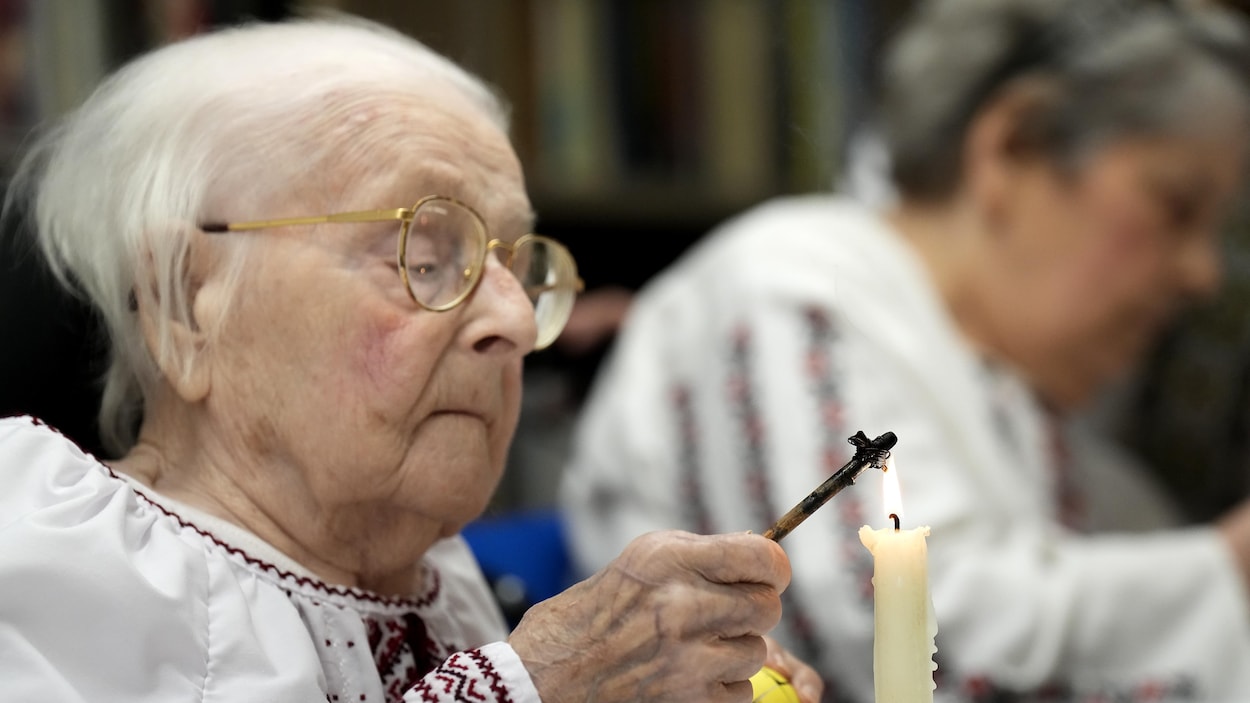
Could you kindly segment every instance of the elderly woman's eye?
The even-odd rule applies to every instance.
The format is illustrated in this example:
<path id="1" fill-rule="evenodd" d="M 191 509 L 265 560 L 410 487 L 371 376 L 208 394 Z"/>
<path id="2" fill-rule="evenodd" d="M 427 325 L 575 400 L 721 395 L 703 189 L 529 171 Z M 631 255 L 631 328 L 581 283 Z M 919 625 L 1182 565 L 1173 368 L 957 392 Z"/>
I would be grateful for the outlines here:
<path id="1" fill-rule="evenodd" d="M 1173 226 L 1184 227 L 1191 225 L 1198 217 L 1201 207 L 1196 198 L 1185 196 L 1171 196 L 1164 199 L 1164 204 L 1167 216 Z"/>
<path id="2" fill-rule="evenodd" d="M 410 238 L 408 249 L 405 256 L 408 284 L 413 294 L 422 304 L 437 305 L 446 302 L 446 298 L 454 295 L 456 266 L 454 257 L 451 256 L 444 240 L 423 236 Z"/>
<path id="3" fill-rule="evenodd" d="M 413 264 L 408 267 L 410 278 L 422 279 L 420 278 L 428 279 L 437 276 L 440 272 L 441 266 L 434 262 L 423 262 Z"/>
<path id="4" fill-rule="evenodd" d="M 1163 182 L 1147 183 L 1148 192 L 1170 228 L 1188 228 L 1201 218 L 1204 207 L 1202 194 L 1189 187 Z"/>

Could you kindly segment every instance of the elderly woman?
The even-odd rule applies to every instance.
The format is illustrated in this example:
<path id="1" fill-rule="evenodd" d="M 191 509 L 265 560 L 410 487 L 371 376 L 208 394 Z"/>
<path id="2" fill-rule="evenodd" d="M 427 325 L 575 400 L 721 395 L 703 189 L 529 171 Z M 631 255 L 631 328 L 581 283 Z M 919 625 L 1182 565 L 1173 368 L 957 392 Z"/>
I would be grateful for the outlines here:
<path id="1" fill-rule="evenodd" d="M 847 436 L 895 431 L 905 526 L 930 525 L 930 578 L 938 625 L 938 697 L 947 700 L 1153 700 L 1250 701 L 1250 511 L 1232 515 L 1222 525 L 1141 535 L 1085 533 L 1109 517 L 1084 490 L 1084 478 L 1113 476 L 1089 461 L 1094 445 L 1058 442 L 1057 421 L 1127 368 L 1181 305 L 1217 289 L 1217 229 L 1242 184 L 1250 122 L 1246 28 L 1222 12 L 1106 0 L 937 0 L 923 4 L 887 53 L 880 132 L 890 155 L 898 203 L 880 211 L 826 195 L 772 201 L 726 224 L 641 293 L 585 410 L 564 490 L 581 565 L 597 568 L 636 531 L 671 526 L 713 533 L 770 523 L 848 458 Z M 872 701 L 872 560 L 855 533 L 865 523 L 885 527 L 878 476 L 870 473 L 786 539 L 794 573 L 778 638 L 816 665 L 839 700 Z M 1101 502 L 1128 499 L 1125 490 Z"/>
<path id="2" fill-rule="evenodd" d="M 0 421 L 0 675 L 6 699 L 52 701 L 517 701 L 749 701 L 749 677 L 766 661 L 790 674 L 807 703 L 820 698 L 820 682 L 811 671 L 760 637 L 776 623 L 790 567 L 778 545 L 756 535 L 651 534 L 631 544 L 609 568 L 532 610 L 509 636 L 458 530 L 482 511 L 498 480 L 517 419 L 523 357 L 560 333 L 579 283 L 571 256 L 559 243 L 528 233 L 533 218 L 501 104 L 479 81 L 417 43 L 379 28 L 342 22 L 250 26 L 171 45 L 125 66 L 38 146 L 21 171 L 40 246 L 61 278 L 74 284 L 98 307 L 110 333 L 111 361 L 99 421 L 119 460 L 102 463 L 30 418 Z"/>

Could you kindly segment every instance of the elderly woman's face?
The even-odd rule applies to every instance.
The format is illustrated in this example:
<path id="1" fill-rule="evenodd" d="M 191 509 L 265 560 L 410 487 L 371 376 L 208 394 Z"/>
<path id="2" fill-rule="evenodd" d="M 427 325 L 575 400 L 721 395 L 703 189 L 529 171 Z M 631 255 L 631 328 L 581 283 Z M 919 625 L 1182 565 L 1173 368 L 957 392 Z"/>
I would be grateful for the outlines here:
<path id="1" fill-rule="evenodd" d="M 242 461 L 289 476 L 290 495 L 279 497 L 275 516 L 321 514 L 340 533 L 385 529 L 451 533 L 481 512 L 498 482 L 518 416 L 522 360 L 536 341 L 532 308 L 515 277 L 491 255 L 475 294 L 449 312 L 426 312 L 411 301 L 395 265 L 397 222 L 272 229 L 246 235 L 253 238 L 241 293 L 227 319 L 214 360 L 209 409 Z M 467 104 L 431 97 L 421 105 L 405 105 L 402 100 L 361 107 L 351 120 L 363 151 L 310 178 L 313 186 L 262 212 L 237 213 L 250 218 L 314 215 L 335 211 L 408 207 L 427 194 L 448 195 L 472 206 L 483 216 L 491 237 L 512 241 L 529 230 L 531 214 L 519 165 L 505 135 Z M 293 533 L 304 526 L 282 525 Z"/>
<path id="2" fill-rule="evenodd" d="M 1059 175 L 1050 167 L 1022 167 L 1000 213 L 1005 234 L 996 245 L 998 305 L 998 343 L 1050 400 L 1061 407 L 1080 403 L 1101 385 L 1127 369 L 1186 300 L 1212 294 L 1220 280 L 1217 233 L 1242 176 L 1244 143 L 1237 139 L 1159 138 L 1121 141 L 1093 155 L 1075 174 Z"/>

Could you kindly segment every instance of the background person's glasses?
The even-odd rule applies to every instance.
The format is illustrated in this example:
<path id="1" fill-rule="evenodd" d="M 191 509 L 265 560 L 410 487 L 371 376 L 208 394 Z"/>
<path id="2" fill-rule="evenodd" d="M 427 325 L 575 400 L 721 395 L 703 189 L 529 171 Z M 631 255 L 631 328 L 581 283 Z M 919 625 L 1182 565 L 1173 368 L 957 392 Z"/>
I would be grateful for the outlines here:
<path id="1" fill-rule="evenodd" d="M 493 249 L 503 250 L 502 261 L 516 277 L 533 305 L 537 330 L 535 349 L 546 348 L 557 338 L 568 320 L 576 296 L 583 288 L 573 257 L 563 245 L 551 238 L 528 233 L 511 244 L 498 239 L 489 239 L 485 222 L 470 206 L 449 197 L 433 195 L 422 198 L 410 208 L 360 211 L 319 216 L 230 223 L 206 223 L 199 226 L 203 232 L 217 233 L 314 224 L 399 221 L 397 265 L 410 296 L 423 309 L 439 313 L 454 308 L 470 296 L 481 279 L 488 253 Z"/>

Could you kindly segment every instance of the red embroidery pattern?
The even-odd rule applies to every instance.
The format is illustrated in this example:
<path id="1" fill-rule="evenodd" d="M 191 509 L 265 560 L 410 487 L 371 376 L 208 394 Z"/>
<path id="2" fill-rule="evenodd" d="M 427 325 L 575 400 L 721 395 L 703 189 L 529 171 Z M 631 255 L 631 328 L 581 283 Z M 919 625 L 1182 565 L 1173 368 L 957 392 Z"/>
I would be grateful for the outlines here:
<path id="1" fill-rule="evenodd" d="M 846 427 L 844 410 L 833 370 L 832 349 L 838 338 L 826 309 L 810 305 L 804 312 L 808 330 L 808 344 L 805 367 L 808 381 L 819 413 L 820 425 L 817 429 L 824 438 L 819 477 L 827 477 L 840 468 L 850 457 L 845 438 L 851 434 Z M 857 536 L 859 528 L 867 522 L 863 505 L 859 497 L 849 491 L 837 497 L 838 521 L 842 537 L 837 546 L 842 562 L 848 565 L 857 585 L 857 593 L 861 607 L 871 612 L 873 605 L 873 561 L 870 553 L 864 549 Z"/>
<path id="2" fill-rule="evenodd" d="M 263 560 L 254 557 L 234 546 L 224 542 L 155 502 L 136 489 L 133 493 L 146 504 L 174 520 L 184 529 L 194 532 L 233 556 L 252 566 L 269 573 L 288 583 L 297 585 L 323 593 L 391 606 L 398 606 L 406 608 L 421 608 L 429 605 L 438 597 L 441 587 L 441 580 L 436 572 L 431 571 L 427 592 L 416 598 L 387 597 L 359 589 L 331 585 L 319 580 L 291 573 Z M 113 478 L 124 483 L 126 481 L 101 462 L 100 466 Z"/>
<path id="3" fill-rule="evenodd" d="M 750 372 L 752 333 L 745 325 L 740 325 L 733 331 L 727 393 L 733 413 L 738 421 L 745 465 L 744 475 L 755 522 L 763 527 L 769 525 L 780 516 L 773 504 L 767 471 L 764 422 L 757 407 Z"/>
<path id="4" fill-rule="evenodd" d="M 440 666 L 428 674 L 408 692 L 410 696 L 415 696 L 415 700 L 429 703 L 472 701 L 511 703 L 512 699 L 498 671 L 486 656 L 476 649 L 453 654 Z"/>
<path id="5" fill-rule="evenodd" d="M 765 422 L 756 403 L 750 368 L 752 353 L 752 332 L 746 325 L 739 325 L 733 332 L 727 389 L 734 416 L 738 419 L 743 443 L 746 487 L 757 525 L 770 526 L 781 514 L 774 506 L 767 466 L 765 435 Z M 815 661 L 821 649 L 815 625 L 790 591 L 782 594 L 783 616 L 786 625 L 794 637 L 793 648 L 799 657 L 808 661 Z"/>
<path id="6" fill-rule="evenodd" d="M 250 565 L 266 571 L 284 581 L 312 589 L 323 593 L 352 598 L 384 605 L 411 608 L 426 607 L 438 597 L 441 585 L 437 573 L 433 573 L 427 592 L 414 599 L 406 598 L 386 597 L 358 589 L 332 586 L 321 581 L 292 573 L 248 554 L 240 549 L 224 542 L 155 502 L 139 491 L 132 489 L 129 483 L 93 454 L 84 450 L 58 430 L 37 417 L 27 416 L 33 426 L 46 429 L 59 436 L 67 442 L 73 450 L 92 461 L 111 478 L 122 483 L 145 504 L 172 519 L 182 528 L 196 533 L 225 551 Z"/>
<path id="7" fill-rule="evenodd" d="M 1087 510 L 1081 489 L 1073 470 L 1071 450 L 1068 445 L 1064 427 L 1058 418 L 1050 418 L 1048 422 L 1050 465 L 1055 487 L 1055 495 L 1057 514 L 1062 525 L 1076 531 L 1085 531 L 1087 523 Z"/>
<path id="8" fill-rule="evenodd" d="M 670 392 L 670 397 L 677 421 L 679 446 L 678 457 L 680 476 L 680 487 L 686 520 L 685 524 L 694 532 L 701 534 L 710 534 L 716 531 L 710 513 L 704 500 L 703 487 L 700 476 L 700 465 L 698 447 L 699 437 L 698 426 L 692 406 L 690 387 L 682 383 L 675 383 Z"/>
<path id="9" fill-rule="evenodd" d="M 826 309 L 813 305 L 802 311 L 808 334 L 804 363 L 804 371 L 817 414 L 815 431 L 824 439 L 816 469 L 820 480 L 840 469 L 850 457 L 844 408 L 835 376 L 832 351 L 838 337 Z M 824 510 L 836 510 L 840 538 L 835 541 L 842 563 L 848 564 L 856 584 L 859 603 L 870 612 L 873 606 L 872 559 L 856 537 L 859 527 L 865 523 L 862 502 L 848 491 L 837 498 L 835 506 L 826 506 Z M 844 703 L 856 700 L 855 696 L 842 689 L 830 675 L 826 673 L 824 700 L 830 703 Z M 809 662 L 818 662 L 819 634 L 814 629 L 809 633 L 797 630 L 809 652 L 806 656 Z M 799 618 L 804 622 L 808 619 L 800 614 Z"/>
<path id="10" fill-rule="evenodd" d="M 431 639 L 423 621 L 415 614 L 409 613 L 401 616 L 386 618 L 365 617 L 365 623 L 370 647 L 388 701 L 401 701 L 405 692 L 436 667 L 448 654 Z"/>

